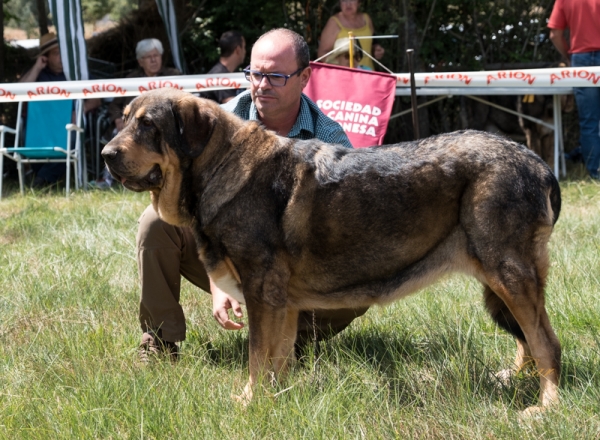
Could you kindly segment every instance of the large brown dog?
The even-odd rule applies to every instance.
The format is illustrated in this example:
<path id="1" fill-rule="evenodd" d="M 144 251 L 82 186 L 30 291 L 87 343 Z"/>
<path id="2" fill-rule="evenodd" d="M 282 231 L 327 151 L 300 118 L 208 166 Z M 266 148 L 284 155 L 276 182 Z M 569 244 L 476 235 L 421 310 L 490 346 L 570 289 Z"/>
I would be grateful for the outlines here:
<path id="1" fill-rule="evenodd" d="M 540 373 L 541 407 L 557 401 L 561 350 L 545 309 L 544 289 L 549 265 L 547 243 L 559 214 L 561 201 L 558 183 L 547 165 L 527 148 L 498 136 L 472 131 L 457 132 L 403 144 L 352 150 L 314 140 L 298 141 L 280 137 L 253 122 L 245 122 L 211 102 L 173 89 L 148 92 L 134 100 L 124 111 L 125 127 L 101 152 L 112 174 L 132 191 L 150 191 L 155 209 L 167 223 L 194 228 L 202 261 L 216 284 L 245 302 L 249 319 L 250 379 L 241 398 L 251 399 L 253 385 L 270 372 L 281 373 L 292 359 L 299 310 L 353 308 L 389 303 L 432 283 L 445 273 L 456 271 L 472 275 L 483 284 L 485 303 L 493 319 L 517 338 L 517 369 L 535 358 Z"/>

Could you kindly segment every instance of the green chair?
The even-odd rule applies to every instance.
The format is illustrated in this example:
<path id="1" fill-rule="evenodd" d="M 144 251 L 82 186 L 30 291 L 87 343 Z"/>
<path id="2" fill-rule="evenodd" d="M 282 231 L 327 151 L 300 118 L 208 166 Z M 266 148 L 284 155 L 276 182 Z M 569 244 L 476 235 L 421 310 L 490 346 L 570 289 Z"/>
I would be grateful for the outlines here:
<path id="1" fill-rule="evenodd" d="M 30 163 L 64 162 L 66 166 L 66 196 L 70 193 L 71 165 L 73 166 L 76 189 L 79 189 L 79 180 L 78 171 L 81 161 L 82 140 L 81 135 L 84 131 L 81 127 L 83 104 L 81 100 L 76 101 L 76 124 L 72 124 L 73 116 L 73 100 L 59 100 L 57 101 L 43 101 L 29 102 L 27 108 L 27 120 L 25 131 L 24 145 L 19 146 L 19 140 L 21 133 L 23 102 L 18 103 L 17 125 L 15 129 L 5 126 L 0 126 L 0 170 L 3 170 L 3 162 L 6 157 L 16 162 L 19 176 L 20 192 L 24 194 L 24 173 L 23 164 Z M 5 133 L 11 133 L 15 135 L 14 147 L 5 147 Z M 0 201 L 2 196 L 2 176 L 0 176 Z"/>

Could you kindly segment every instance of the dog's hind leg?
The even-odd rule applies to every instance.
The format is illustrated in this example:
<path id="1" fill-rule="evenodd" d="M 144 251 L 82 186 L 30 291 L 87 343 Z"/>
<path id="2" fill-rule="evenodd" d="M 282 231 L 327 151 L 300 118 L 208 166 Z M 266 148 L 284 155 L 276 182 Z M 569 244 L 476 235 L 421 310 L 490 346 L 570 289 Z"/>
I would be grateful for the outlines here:
<path id="1" fill-rule="evenodd" d="M 510 378 L 516 372 L 520 371 L 530 365 L 533 360 L 531 356 L 531 352 L 524 335 L 518 323 L 502 299 L 499 298 L 489 286 L 484 285 L 484 297 L 486 308 L 497 325 L 513 335 L 517 345 L 517 352 L 513 368 L 502 370 L 495 375 L 503 384 L 507 384 Z"/>
<path id="2" fill-rule="evenodd" d="M 506 304 L 487 284 L 484 289 L 484 298 L 486 307 L 491 316 L 498 326 L 510 333 L 514 336 L 517 344 L 517 352 L 514 365 L 517 372 L 524 368 L 532 361 L 531 357 L 531 353 L 522 330 L 517 321 L 508 308 Z"/>
<path id="3" fill-rule="evenodd" d="M 559 380 L 561 351 L 560 344 L 550 324 L 545 307 L 544 291 L 546 268 L 538 268 L 536 264 L 528 264 L 521 259 L 507 258 L 498 265 L 495 272 L 486 274 L 487 282 L 490 288 L 496 296 L 504 302 L 505 306 L 492 308 L 496 313 L 492 315 L 498 324 L 507 329 L 519 339 L 526 341 L 520 348 L 523 353 L 517 355 L 518 361 L 522 364 L 526 357 L 528 347 L 532 358 L 536 361 L 540 379 L 540 403 L 542 408 L 558 401 L 558 384 Z M 497 300 L 491 297 L 485 300 L 489 307 Z M 530 408 L 526 412 L 534 412 L 540 408 Z"/>

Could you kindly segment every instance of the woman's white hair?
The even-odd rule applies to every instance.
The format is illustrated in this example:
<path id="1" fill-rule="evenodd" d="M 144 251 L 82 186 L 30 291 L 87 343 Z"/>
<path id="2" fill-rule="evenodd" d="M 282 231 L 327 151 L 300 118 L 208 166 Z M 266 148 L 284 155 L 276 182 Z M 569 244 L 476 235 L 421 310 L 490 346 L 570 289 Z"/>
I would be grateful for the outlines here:
<path id="1" fill-rule="evenodd" d="M 136 48 L 136 59 L 140 59 L 148 53 L 155 49 L 162 55 L 164 51 L 162 43 L 158 39 L 152 38 L 148 38 L 150 39 L 145 39 L 138 42 Z"/>

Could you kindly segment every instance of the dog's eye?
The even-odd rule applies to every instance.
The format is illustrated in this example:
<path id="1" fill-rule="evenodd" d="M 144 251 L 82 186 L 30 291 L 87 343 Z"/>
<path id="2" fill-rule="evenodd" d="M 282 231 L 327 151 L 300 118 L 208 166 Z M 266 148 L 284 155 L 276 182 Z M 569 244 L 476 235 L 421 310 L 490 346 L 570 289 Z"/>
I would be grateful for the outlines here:
<path id="1" fill-rule="evenodd" d="M 151 127 L 153 125 L 151 120 L 148 118 L 142 118 L 140 121 L 141 124 L 145 127 Z"/>

